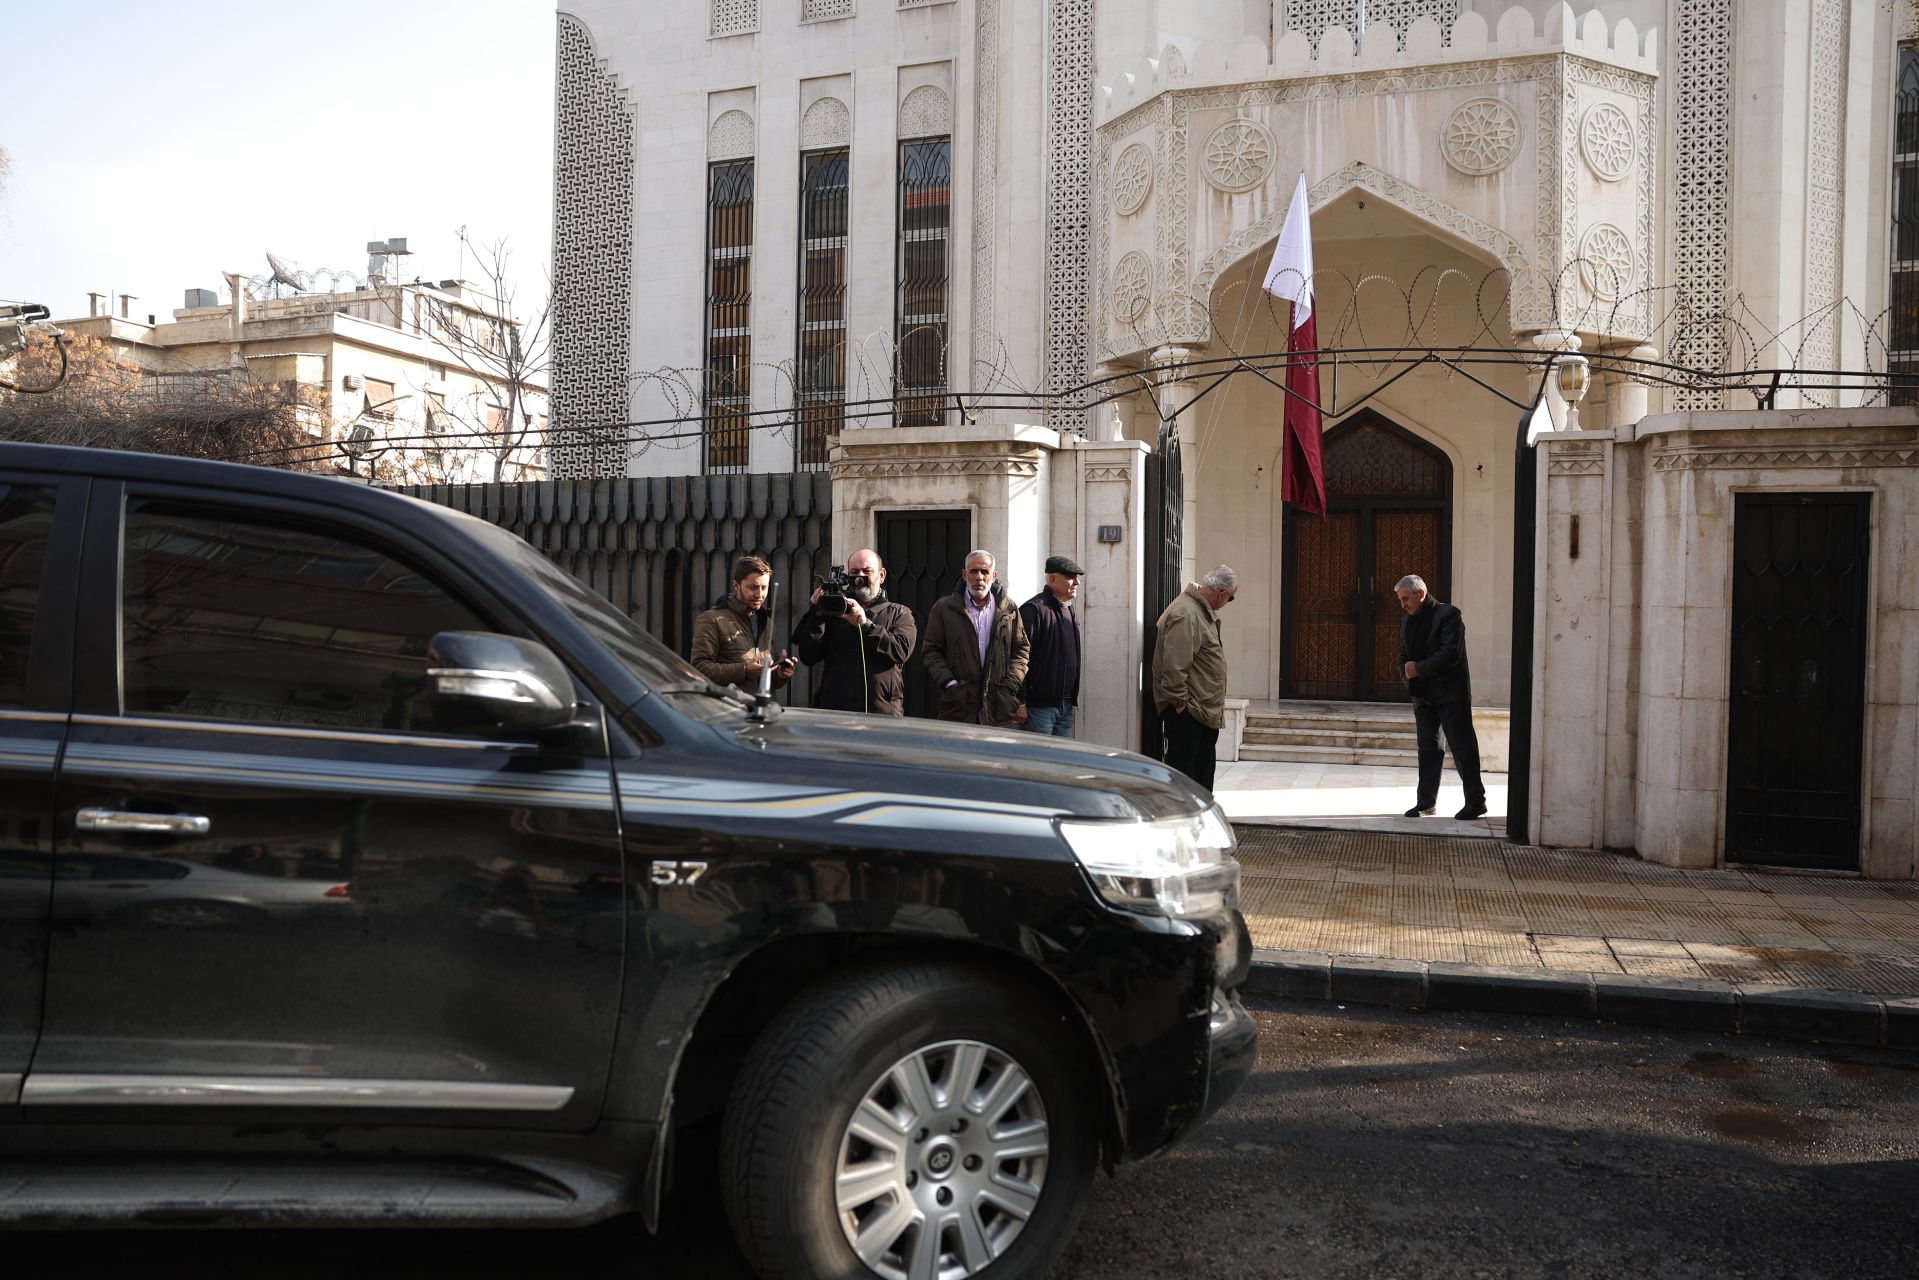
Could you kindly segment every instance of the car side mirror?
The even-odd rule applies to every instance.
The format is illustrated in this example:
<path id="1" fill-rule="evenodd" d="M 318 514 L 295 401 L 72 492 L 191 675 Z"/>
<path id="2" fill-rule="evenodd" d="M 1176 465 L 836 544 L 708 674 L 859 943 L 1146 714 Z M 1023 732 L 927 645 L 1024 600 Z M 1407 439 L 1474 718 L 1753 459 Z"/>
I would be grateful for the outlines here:
<path id="1" fill-rule="evenodd" d="M 432 637 L 426 658 L 433 720 L 443 728 L 464 731 L 527 733 L 545 731 L 569 723 L 575 712 L 572 680 L 566 668 L 550 650 L 537 642 L 503 634 L 469 631 L 443 631 Z"/>

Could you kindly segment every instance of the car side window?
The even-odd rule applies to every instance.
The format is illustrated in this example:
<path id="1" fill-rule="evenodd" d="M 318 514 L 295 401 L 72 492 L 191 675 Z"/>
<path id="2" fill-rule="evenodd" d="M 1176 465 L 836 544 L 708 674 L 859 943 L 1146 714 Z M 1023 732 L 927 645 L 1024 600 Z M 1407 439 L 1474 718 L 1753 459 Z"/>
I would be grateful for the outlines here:
<path id="1" fill-rule="evenodd" d="M 28 659 L 53 511 L 52 496 L 43 489 L 0 481 L 0 706 L 17 707 L 25 705 Z"/>
<path id="2" fill-rule="evenodd" d="M 482 619 L 413 569 L 378 550 L 331 534 L 202 512 L 136 506 L 126 514 L 122 632 L 125 707 L 129 714 L 167 714 L 271 724 L 413 732 L 434 731 L 424 659 L 432 636 L 441 630 L 490 630 Z"/>

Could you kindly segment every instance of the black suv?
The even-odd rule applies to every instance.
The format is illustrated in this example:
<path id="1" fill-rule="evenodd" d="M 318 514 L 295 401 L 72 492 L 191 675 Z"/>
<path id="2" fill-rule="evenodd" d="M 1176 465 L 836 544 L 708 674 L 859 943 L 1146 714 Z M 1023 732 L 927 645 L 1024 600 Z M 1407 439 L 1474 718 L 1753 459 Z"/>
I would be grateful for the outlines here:
<path id="1" fill-rule="evenodd" d="M 1251 1070 L 1255 1033 L 1234 993 L 1250 958 L 1229 828 L 1208 797 L 1159 764 L 1127 752 L 913 721 L 745 706 L 515 537 L 475 519 L 346 481 L 139 455 L 0 444 L 0 1141 L 0 1220 L 17 1225 L 191 1222 L 571 1223 L 633 1211 L 653 1225 L 689 1150 L 716 1157 L 724 1202 L 749 1259 L 767 1277 L 1039 1273 L 1068 1241 L 1096 1165 L 1153 1153 L 1214 1110 Z"/>

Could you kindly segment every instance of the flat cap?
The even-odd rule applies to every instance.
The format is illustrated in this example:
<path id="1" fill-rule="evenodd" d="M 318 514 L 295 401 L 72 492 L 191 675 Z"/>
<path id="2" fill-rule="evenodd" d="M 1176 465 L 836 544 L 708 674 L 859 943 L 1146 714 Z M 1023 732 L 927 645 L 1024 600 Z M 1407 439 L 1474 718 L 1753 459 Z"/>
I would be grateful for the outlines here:
<path id="1" fill-rule="evenodd" d="M 1049 574 L 1054 573 L 1078 577 L 1086 572 L 1080 565 L 1069 557 L 1058 555 L 1052 555 L 1045 562 L 1045 572 Z"/>

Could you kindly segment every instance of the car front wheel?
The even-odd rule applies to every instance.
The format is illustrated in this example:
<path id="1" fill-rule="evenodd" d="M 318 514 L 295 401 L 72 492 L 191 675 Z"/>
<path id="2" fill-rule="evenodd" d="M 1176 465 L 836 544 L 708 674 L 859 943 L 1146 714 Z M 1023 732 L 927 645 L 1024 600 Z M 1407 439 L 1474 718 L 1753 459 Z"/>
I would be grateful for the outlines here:
<path id="1" fill-rule="evenodd" d="M 770 1278 L 882 1276 L 894 1280 L 1043 1275 L 1069 1241 L 1089 1189 L 1097 1147 L 1095 1102 L 1105 1083 L 1087 1079 L 1075 1047 L 1081 1042 L 1056 1011 L 991 975 L 960 966 L 926 964 L 845 975 L 816 988 L 789 1007 L 758 1040 L 740 1071 L 722 1127 L 722 1192 L 743 1249 L 759 1273 Z"/>

